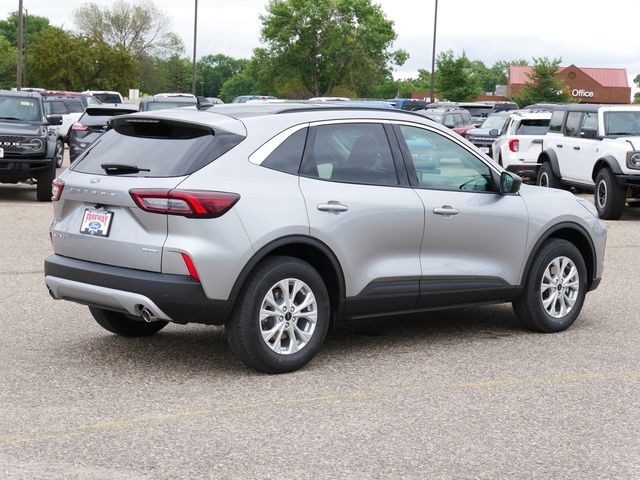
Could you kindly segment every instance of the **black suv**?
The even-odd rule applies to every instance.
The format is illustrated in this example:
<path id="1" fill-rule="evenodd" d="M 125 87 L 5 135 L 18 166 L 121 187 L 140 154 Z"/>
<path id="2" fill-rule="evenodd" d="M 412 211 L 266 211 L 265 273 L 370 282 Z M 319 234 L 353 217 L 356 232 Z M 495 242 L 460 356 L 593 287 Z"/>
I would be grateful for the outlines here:
<path id="1" fill-rule="evenodd" d="M 29 181 L 37 183 L 37 201 L 51 201 L 52 191 L 52 182 L 55 177 L 57 165 L 63 158 L 64 148 L 63 139 L 58 130 L 49 126 L 62 125 L 62 118 L 58 115 L 45 116 L 42 95 L 33 92 L 11 91 L 0 91 L 0 183 L 8 183 L 15 184 L 22 181 Z"/>

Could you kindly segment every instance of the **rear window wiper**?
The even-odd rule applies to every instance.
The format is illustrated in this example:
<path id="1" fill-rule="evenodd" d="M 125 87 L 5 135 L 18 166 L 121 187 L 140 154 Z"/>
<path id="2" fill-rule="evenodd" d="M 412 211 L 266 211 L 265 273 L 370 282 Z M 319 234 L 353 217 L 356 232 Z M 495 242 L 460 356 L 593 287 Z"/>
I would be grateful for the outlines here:
<path id="1" fill-rule="evenodd" d="M 14 117 L 0 117 L 0 120 L 4 120 L 19 121 L 25 121 L 25 120 L 20 118 Z"/>
<path id="2" fill-rule="evenodd" d="M 109 175 L 128 174 L 134 173 L 138 173 L 142 171 L 150 172 L 150 169 L 140 168 L 134 165 L 116 164 L 100 164 L 104 171 Z"/>

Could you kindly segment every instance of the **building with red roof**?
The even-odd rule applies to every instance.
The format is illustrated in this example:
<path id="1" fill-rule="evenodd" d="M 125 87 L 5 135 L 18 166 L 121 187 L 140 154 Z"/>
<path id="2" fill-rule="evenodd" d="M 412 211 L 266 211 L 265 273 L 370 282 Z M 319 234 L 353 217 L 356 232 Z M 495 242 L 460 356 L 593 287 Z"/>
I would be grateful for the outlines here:
<path id="1" fill-rule="evenodd" d="M 614 68 L 579 68 L 574 65 L 566 67 L 561 67 L 556 77 L 569 87 L 569 95 L 583 103 L 622 104 L 627 104 L 631 102 L 631 92 L 626 69 Z M 525 66 L 511 65 L 507 89 L 507 96 L 518 94 L 526 82 L 530 82 L 528 75 L 532 70 L 533 66 Z"/>

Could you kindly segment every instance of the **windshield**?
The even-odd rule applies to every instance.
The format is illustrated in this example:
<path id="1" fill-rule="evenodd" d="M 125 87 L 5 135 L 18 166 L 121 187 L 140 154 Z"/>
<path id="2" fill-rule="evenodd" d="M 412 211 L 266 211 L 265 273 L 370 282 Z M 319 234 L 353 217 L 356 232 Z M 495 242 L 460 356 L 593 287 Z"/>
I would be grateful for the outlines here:
<path id="1" fill-rule="evenodd" d="M 22 97 L 0 96 L 0 118 L 5 119 L 12 119 L 32 122 L 41 121 L 41 118 L 39 112 L 38 102 L 32 98 Z"/>
<path id="2" fill-rule="evenodd" d="M 630 111 L 616 111 L 604 112 L 605 135 L 636 135 L 640 134 L 640 110 L 632 110 Z"/>
<path id="3" fill-rule="evenodd" d="M 501 130 L 509 116 L 498 115 L 500 116 L 489 116 L 483 123 L 481 128 L 490 130 L 495 129 Z"/>

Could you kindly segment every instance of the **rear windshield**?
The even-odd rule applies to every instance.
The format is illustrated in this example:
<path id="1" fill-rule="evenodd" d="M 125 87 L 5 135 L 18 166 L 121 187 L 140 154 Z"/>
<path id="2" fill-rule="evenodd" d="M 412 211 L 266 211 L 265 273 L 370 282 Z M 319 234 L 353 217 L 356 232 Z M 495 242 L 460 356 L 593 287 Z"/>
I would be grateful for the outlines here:
<path id="1" fill-rule="evenodd" d="M 523 119 L 520 125 L 517 129 L 517 135 L 541 135 L 546 134 L 548 129 L 550 120 L 548 119 Z"/>
<path id="2" fill-rule="evenodd" d="M 120 170 L 117 175 L 140 177 L 169 177 L 189 175 L 215 160 L 242 141 L 245 137 L 220 130 L 215 132 L 198 126 L 184 124 L 160 122 L 154 125 L 141 124 L 134 126 L 115 127 L 104 134 L 81 156 L 70 166 L 71 170 L 83 173 L 99 175 L 106 174 L 103 165 L 120 165 L 132 168 Z"/>
<path id="3" fill-rule="evenodd" d="M 99 99 L 101 102 L 106 103 L 121 103 L 122 101 L 120 95 L 107 93 L 94 93 L 93 96 Z"/>
<path id="4" fill-rule="evenodd" d="M 488 115 L 488 114 L 493 112 L 493 107 L 491 106 L 463 106 L 465 107 L 460 107 L 468 111 L 472 116 L 477 116 Z"/>
<path id="5" fill-rule="evenodd" d="M 168 102 L 148 103 L 146 108 L 149 111 L 161 110 L 166 109 L 179 108 L 193 105 L 197 105 L 195 101 L 191 102 Z"/>

